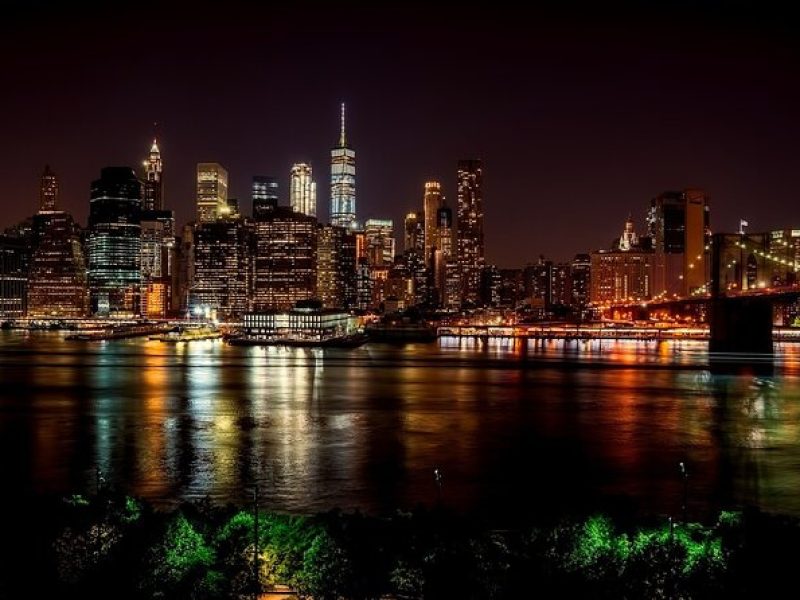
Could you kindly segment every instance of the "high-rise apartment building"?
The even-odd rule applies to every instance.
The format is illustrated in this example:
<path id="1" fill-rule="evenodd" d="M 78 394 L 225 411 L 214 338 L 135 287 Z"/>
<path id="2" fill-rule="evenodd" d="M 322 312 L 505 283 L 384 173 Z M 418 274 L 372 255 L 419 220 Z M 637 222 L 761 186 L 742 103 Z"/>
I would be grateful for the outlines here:
<path id="1" fill-rule="evenodd" d="M 29 247 L 24 239 L 4 235 L 0 235 L 0 320 L 20 318 L 25 316 L 29 257 Z"/>
<path id="2" fill-rule="evenodd" d="M 480 302 L 480 292 L 481 274 L 484 266 L 483 197 L 483 169 L 481 160 L 460 160 L 458 164 L 458 189 L 457 193 L 458 205 L 458 259 L 460 270 L 462 293 L 462 303 L 476 305 Z"/>
<path id="3" fill-rule="evenodd" d="M 356 227 L 356 173 L 355 152 L 348 144 L 345 131 L 345 106 L 343 102 L 341 108 L 340 135 L 338 145 L 331 150 L 330 224 L 350 228 Z"/>
<path id="4" fill-rule="evenodd" d="M 88 230 L 88 272 L 92 312 L 104 316 L 130 316 L 139 315 L 141 275 L 141 227 L 140 223 L 142 194 L 142 184 L 132 169 L 127 167 L 108 167 L 101 170 L 101 178 L 92 182 Z"/>
<path id="5" fill-rule="evenodd" d="M 213 222 L 224 216 L 227 211 L 228 187 L 228 172 L 221 164 L 214 162 L 197 163 L 197 223 L 204 223 Z"/>
<path id="6" fill-rule="evenodd" d="M 313 174 L 311 165 L 304 163 L 295 163 L 291 169 L 290 182 L 290 203 L 292 210 L 298 213 L 313 217 L 316 217 L 316 184 L 313 179 Z"/>

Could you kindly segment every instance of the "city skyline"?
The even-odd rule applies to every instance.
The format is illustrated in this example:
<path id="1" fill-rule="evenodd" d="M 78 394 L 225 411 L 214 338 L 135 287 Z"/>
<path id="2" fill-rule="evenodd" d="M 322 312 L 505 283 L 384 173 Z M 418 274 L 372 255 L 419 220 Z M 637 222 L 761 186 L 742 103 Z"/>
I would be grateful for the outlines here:
<path id="1" fill-rule="evenodd" d="M 220 19 L 234 30 L 210 53 L 195 39 L 213 25 L 201 11 L 191 15 L 192 34 L 183 25 L 190 18 L 176 7 L 166 6 L 156 36 L 154 57 L 141 52 L 143 41 L 133 34 L 132 10 L 125 5 L 112 12 L 30 13 L 21 7 L 8 16 L 16 26 L 3 43 L 4 55 L 17 57 L 7 70 L 10 93 L 0 100 L 3 139 L 26 140 L 4 148 L 0 168 L 11 201 L 2 224 L 8 226 L 34 211 L 42 166 L 49 163 L 61 179 L 60 204 L 85 224 L 89 182 L 107 165 L 139 165 L 153 137 L 154 120 L 165 167 L 165 197 L 182 224 L 193 214 L 193 172 L 197 161 L 218 161 L 230 171 L 231 197 L 248 198 L 252 175 L 278 176 L 285 204 L 289 169 L 294 162 L 309 162 L 317 172 L 320 220 L 326 221 L 329 208 L 329 150 L 339 131 L 337 108 L 342 100 L 348 104 L 347 138 L 358 153 L 358 219 L 390 217 L 397 225 L 416 205 L 424 180 L 441 180 L 446 198 L 455 198 L 454 166 L 459 158 L 480 157 L 486 166 L 486 262 L 508 267 L 542 254 L 566 261 L 576 252 L 605 246 L 621 215 L 632 212 L 639 231 L 643 230 L 643 204 L 665 190 L 694 187 L 706 190 L 714 209 L 714 231 L 734 230 L 741 217 L 763 231 L 792 220 L 798 158 L 792 147 L 799 125 L 790 115 L 800 91 L 790 75 L 797 63 L 797 49 L 776 18 L 735 7 L 721 19 L 709 4 L 675 7 L 658 20 L 628 5 L 574 20 L 563 13 L 519 14 L 519 23 L 511 23 L 501 10 L 472 8 L 456 15 L 443 8 L 430 9 L 424 22 L 393 6 L 367 9 L 364 15 L 346 6 L 343 20 L 355 30 L 340 43 L 348 56 L 347 71 L 333 70 L 340 52 L 326 53 L 346 25 L 314 29 L 331 15 L 323 6 L 310 6 L 308 24 L 297 25 L 292 8 L 257 13 L 250 23 L 244 6 L 235 2 Z M 221 89 L 205 98 L 190 93 L 195 76 L 211 66 L 226 73 Z M 38 98 L 39 80 L 27 77 L 32 68 L 54 73 L 58 103 Z M 91 44 L 105 40 L 116 25 L 124 33 L 109 46 L 108 55 L 82 60 Z M 113 67 L 129 63 L 156 82 L 144 90 Z M 461 33 L 479 30 L 483 26 L 481 52 L 470 50 Z M 412 32 L 440 31 L 435 44 L 421 35 L 416 48 L 403 33 L 409 27 Z M 475 86 L 468 95 L 459 90 L 459 75 L 468 64 Z M 99 98 L 84 93 L 100 72 L 107 84 Z M 308 59 L 309 65 L 295 74 L 296 56 Z M 671 42 L 676 25 L 684 32 L 681 45 Z M 59 28 L 61 17 L 70 23 L 69 36 Z M 103 18 L 109 26 L 87 34 Z M 743 23 L 753 21 L 746 35 L 738 35 Z M 162 70 L 147 69 L 165 56 Z"/>

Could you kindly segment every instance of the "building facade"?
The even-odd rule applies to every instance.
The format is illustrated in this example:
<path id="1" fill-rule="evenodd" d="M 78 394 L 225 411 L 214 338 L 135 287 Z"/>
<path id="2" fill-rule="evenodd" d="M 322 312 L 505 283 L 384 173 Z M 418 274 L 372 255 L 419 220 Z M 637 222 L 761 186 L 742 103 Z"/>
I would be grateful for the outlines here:
<path id="1" fill-rule="evenodd" d="M 87 244 L 88 270 L 92 312 L 101 316 L 136 316 L 140 311 L 141 261 L 141 218 L 142 185 L 132 168 L 125 167 L 108 167 L 101 170 L 101 178 L 92 182 Z"/>
<path id="2" fill-rule="evenodd" d="M 194 262 L 194 282 L 191 292 L 190 309 L 192 313 L 222 320 L 236 319 L 249 310 L 248 298 L 250 266 L 250 248 L 249 231 L 242 220 L 222 219 L 212 223 L 198 223 L 194 230 L 193 256 Z"/>
<path id="3" fill-rule="evenodd" d="M 458 259 L 460 270 L 462 294 L 462 303 L 469 305 L 477 305 L 480 301 L 480 288 L 481 274 L 484 266 L 483 195 L 483 168 L 481 160 L 461 160 L 458 164 Z"/>
<path id="4" fill-rule="evenodd" d="M 278 205 L 278 196 L 279 186 L 277 181 L 274 177 L 266 176 L 254 176 L 252 182 L 251 194 L 252 208 L 251 214 L 254 219 L 258 219 L 272 211 Z"/>
<path id="5" fill-rule="evenodd" d="M 143 210 L 154 211 L 158 211 L 163 210 L 164 206 L 163 199 L 162 168 L 163 168 L 161 156 L 156 139 L 154 139 L 148 157 L 144 162 L 145 175 L 144 182 L 144 187 Z"/>
<path id="6" fill-rule="evenodd" d="M 197 223 L 204 223 L 213 222 L 220 218 L 224 217 L 227 210 L 228 188 L 228 172 L 221 164 L 214 162 L 197 163 L 197 178 L 196 182 L 197 200 Z"/>
<path id="7" fill-rule="evenodd" d="M 356 171 L 355 152 L 348 144 L 345 131 L 345 107 L 344 102 L 341 106 L 340 136 L 338 145 L 331 150 L 330 220 L 331 224 L 348 228 L 354 227 L 356 223 Z"/>
<path id="8" fill-rule="evenodd" d="M 304 163 L 295 163 L 292 168 L 290 178 L 290 203 L 292 210 L 298 213 L 316 218 L 316 184 L 313 179 L 313 173 L 311 165 Z"/>
<path id="9" fill-rule="evenodd" d="M 292 210 L 290 207 L 279 206 L 267 217 L 254 223 L 254 257 L 255 263 L 253 289 L 253 303 L 255 311 L 274 310 L 287 310 L 293 308 L 298 301 L 316 298 L 317 276 L 317 222 L 315 218 Z"/>

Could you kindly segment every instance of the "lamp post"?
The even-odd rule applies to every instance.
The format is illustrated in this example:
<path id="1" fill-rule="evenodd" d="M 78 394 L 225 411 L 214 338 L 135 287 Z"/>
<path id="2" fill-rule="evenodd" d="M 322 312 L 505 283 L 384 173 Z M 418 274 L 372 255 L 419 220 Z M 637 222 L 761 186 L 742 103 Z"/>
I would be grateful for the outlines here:
<path id="1" fill-rule="evenodd" d="M 688 472 L 685 464 L 682 460 L 679 464 L 679 467 L 683 481 L 683 491 L 682 514 L 683 522 L 686 523 L 687 521 L 688 503 Z"/>

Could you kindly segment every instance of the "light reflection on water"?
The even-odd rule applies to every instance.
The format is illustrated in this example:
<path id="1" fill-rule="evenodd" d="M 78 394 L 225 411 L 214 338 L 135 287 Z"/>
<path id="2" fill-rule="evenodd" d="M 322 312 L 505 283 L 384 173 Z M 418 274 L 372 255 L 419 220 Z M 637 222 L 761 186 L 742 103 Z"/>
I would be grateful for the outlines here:
<path id="1" fill-rule="evenodd" d="M 56 333 L 1 332 L 0 337 L 0 479 L 21 498 L 32 493 L 92 490 L 97 466 L 114 486 L 161 503 L 207 497 L 220 502 L 245 500 L 254 481 L 259 481 L 265 504 L 283 510 L 309 512 L 337 506 L 383 512 L 436 500 L 433 467 L 443 470 L 443 499 L 455 508 L 517 516 L 617 504 L 653 514 L 679 511 L 682 489 L 677 463 L 686 460 L 690 473 L 690 506 L 699 515 L 725 507 L 754 503 L 768 510 L 800 514 L 800 347 L 782 344 L 775 378 L 710 376 L 703 342 L 592 341 L 584 342 L 442 339 L 437 344 L 368 345 L 352 350 L 231 347 L 217 341 L 170 345 L 137 339 L 99 344 L 66 342 Z"/>

